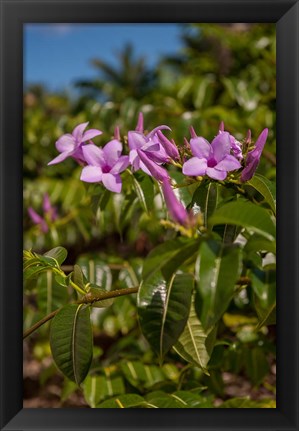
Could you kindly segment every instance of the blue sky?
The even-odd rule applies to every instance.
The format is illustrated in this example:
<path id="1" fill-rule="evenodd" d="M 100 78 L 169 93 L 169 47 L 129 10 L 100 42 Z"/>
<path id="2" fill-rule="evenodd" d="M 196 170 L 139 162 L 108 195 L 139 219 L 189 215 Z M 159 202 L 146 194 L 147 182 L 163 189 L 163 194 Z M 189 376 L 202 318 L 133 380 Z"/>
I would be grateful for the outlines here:
<path id="1" fill-rule="evenodd" d="M 134 46 L 136 56 L 145 55 L 148 65 L 153 66 L 162 55 L 174 53 L 182 47 L 179 35 L 181 30 L 181 24 L 26 24 L 24 28 L 24 83 L 43 83 L 51 90 L 71 89 L 73 83 L 76 79 L 96 76 L 97 72 L 91 66 L 89 61 L 93 58 L 100 58 L 116 66 L 117 62 L 115 53 L 121 50 L 125 43 L 131 42 Z"/>

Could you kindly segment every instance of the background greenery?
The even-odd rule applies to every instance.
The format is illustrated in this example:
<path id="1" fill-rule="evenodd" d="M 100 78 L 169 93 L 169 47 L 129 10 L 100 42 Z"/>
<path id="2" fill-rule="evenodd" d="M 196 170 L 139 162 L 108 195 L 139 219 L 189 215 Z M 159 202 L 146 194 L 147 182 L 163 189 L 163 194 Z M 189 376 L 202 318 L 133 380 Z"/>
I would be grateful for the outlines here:
<path id="1" fill-rule="evenodd" d="M 98 79 L 91 80 L 82 79 L 77 83 L 73 98 L 63 93 L 50 93 L 40 85 L 32 85 L 24 91 L 24 247 L 41 253 L 61 244 L 69 250 L 66 267 L 78 263 L 95 282 L 109 288 L 113 286 L 133 286 L 139 281 L 141 261 L 153 247 L 172 237 L 173 233 L 164 228 L 159 221 L 165 210 L 157 201 L 152 205 L 153 191 L 145 176 L 142 189 L 146 199 L 142 204 L 133 193 L 124 199 L 118 195 L 110 197 L 97 185 L 92 190 L 79 180 L 81 169 L 70 158 L 61 164 L 49 167 L 47 163 L 56 156 L 55 142 L 59 136 L 71 130 L 78 124 L 89 120 L 89 126 L 106 132 L 94 142 L 100 145 L 108 141 L 113 134 L 114 126 L 119 124 L 122 136 L 135 127 L 138 114 L 142 110 L 145 120 L 145 128 L 149 130 L 160 124 L 170 125 L 175 142 L 182 146 L 184 137 L 189 138 L 189 126 L 193 125 L 198 134 L 210 140 L 217 134 L 220 121 L 224 121 L 227 130 L 241 140 L 251 128 L 253 142 L 265 127 L 269 127 L 269 134 L 258 172 L 275 182 L 276 151 L 275 116 L 276 85 L 275 24 L 188 24 L 182 30 L 183 50 L 174 56 L 162 59 L 155 69 L 150 69 L 143 58 L 135 58 L 133 46 L 125 45 L 117 68 L 105 63 L 99 58 L 92 60 L 92 66 L 98 70 Z M 218 329 L 218 337 L 224 341 L 215 347 L 209 364 L 210 378 L 196 367 L 185 366 L 174 351 L 167 355 L 164 365 L 159 367 L 157 360 L 142 336 L 137 322 L 134 296 L 119 298 L 108 308 L 93 314 L 95 349 L 92 367 L 93 373 L 84 381 L 83 394 L 71 383 L 63 380 L 49 356 L 48 326 L 43 327 L 25 343 L 24 384 L 26 406 L 97 406 L 116 395 L 135 392 L 136 396 L 131 405 L 138 406 L 138 396 L 146 396 L 148 402 L 159 399 L 162 407 L 177 407 L 178 400 L 166 394 L 179 392 L 179 399 L 190 396 L 192 407 L 212 407 L 225 402 L 222 406 L 273 407 L 275 396 L 275 328 L 271 325 L 256 332 L 257 319 L 253 311 L 253 293 L 250 289 L 233 300 Z M 65 303 L 68 294 L 55 287 L 55 281 L 46 275 L 34 283 L 25 283 L 24 325 L 25 330 L 45 314 Z M 44 235 L 30 220 L 26 209 L 31 206 L 42 215 L 42 197 L 46 191 L 57 210 L 58 219 L 51 224 L 49 232 Z M 47 296 L 49 283 L 54 294 L 50 305 Z M 250 394 L 250 401 L 241 398 Z M 264 404 L 254 402 L 265 398 Z M 120 263 L 125 261 L 127 265 L 124 269 Z M 150 216 L 145 210 L 152 208 Z"/>

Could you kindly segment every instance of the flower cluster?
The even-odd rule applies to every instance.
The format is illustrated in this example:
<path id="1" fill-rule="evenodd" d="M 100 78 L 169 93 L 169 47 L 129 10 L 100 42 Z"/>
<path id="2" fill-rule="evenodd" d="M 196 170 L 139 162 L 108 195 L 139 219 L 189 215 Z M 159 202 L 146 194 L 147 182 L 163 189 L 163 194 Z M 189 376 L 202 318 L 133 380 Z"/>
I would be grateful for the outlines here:
<path id="1" fill-rule="evenodd" d="M 254 147 L 250 149 L 251 141 L 251 132 L 249 131 L 243 144 L 225 130 L 223 122 L 220 124 L 218 133 L 211 143 L 201 136 L 197 135 L 193 127 L 190 128 L 191 138 L 189 142 L 186 138 L 183 146 L 178 147 L 173 140 L 169 140 L 162 132 L 162 130 L 171 130 L 168 126 L 162 125 L 155 128 L 148 133 L 144 132 L 143 116 L 140 112 L 135 130 L 129 130 L 128 135 L 128 149 L 127 154 L 123 154 L 123 146 L 120 139 L 119 128 L 115 129 L 114 138 L 103 147 L 96 146 L 92 139 L 101 134 L 101 130 L 93 129 L 85 131 L 88 123 L 83 123 L 77 126 L 71 134 L 65 134 L 56 141 L 56 148 L 61 154 L 47 164 L 52 165 L 61 162 L 70 156 L 83 166 L 80 180 L 91 183 L 100 182 L 109 190 L 117 193 L 121 192 L 122 182 L 120 174 L 130 166 L 133 172 L 140 169 L 160 182 L 168 209 L 173 220 L 183 225 L 190 223 L 191 217 L 176 197 L 171 185 L 171 180 L 165 165 L 172 164 L 182 168 L 182 173 L 189 177 L 199 177 L 206 176 L 212 179 L 221 181 L 225 180 L 231 171 L 240 171 L 239 179 L 242 183 L 251 179 L 258 165 L 268 134 L 268 129 L 264 129 L 258 138 Z"/>

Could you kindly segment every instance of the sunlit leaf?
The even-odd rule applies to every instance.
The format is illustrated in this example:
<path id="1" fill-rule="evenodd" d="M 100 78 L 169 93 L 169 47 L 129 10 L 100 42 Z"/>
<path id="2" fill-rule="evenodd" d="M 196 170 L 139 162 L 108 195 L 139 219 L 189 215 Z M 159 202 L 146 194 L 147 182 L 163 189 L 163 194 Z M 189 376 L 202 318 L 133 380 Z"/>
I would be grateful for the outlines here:
<path id="1" fill-rule="evenodd" d="M 196 265 L 197 279 L 196 311 L 203 326 L 206 330 L 212 327 L 220 318 L 226 309 L 234 295 L 235 285 L 241 272 L 242 255 L 240 247 L 234 246 L 226 246 L 211 240 L 202 243 L 200 249 Z"/>
<path id="2" fill-rule="evenodd" d="M 174 274 L 169 281 L 165 280 L 161 273 L 155 273 L 152 277 L 148 277 L 142 284 L 139 290 L 137 300 L 139 318 L 142 331 L 152 347 L 162 361 L 165 355 L 176 342 L 183 331 L 188 318 L 190 308 L 193 285 L 193 277 L 189 274 Z"/>
<path id="3" fill-rule="evenodd" d="M 210 358 L 210 356 L 207 350 L 206 343 L 207 335 L 204 330 L 196 314 L 195 309 L 193 304 L 192 304 L 187 322 L 183 332 L 180 336 L 178 341 L 174 346 L 175 351 L 188 362 L 192 363 L 199 367 L 208 375 L 207 364 Z"/>
<path id="4" fill-rule="evenodd" d="M 94 375 L 87 377 L 82 385 L 83 389 L 84 397 L 89 406 L 93 408 L 98 407 L 98 404 L 106 398 L 110 398 L 116 395 L 124 394 L 125 390 L 123 379 L 119 376 L 113 376 L 101 374 L 96 376 Z"/>
<path id="5" fill-rule="evenodd" d="M 216 210 L 210 220 L 211 225 L 224 224 L 232 224 L 244 227 L 265 237 L 271 240 L 275 238 L 276 231 L 274 223 L 270 215 L 267 210 L 250 202 L 239 201 L 235 201 L 226 204 Z"/>
<path id="6" fill-rule="evenodd" d="M 144 261 L 142 276 L 144 280 L 145 280 L 155 272 L 160 270 L 167 280 L 185 261 L 194 256 L 199 246 L 199 242 L 196 240 L 192 240 L 184 238 L 177 238 L 177 239 L 168 241 L 154 248 L 148 255 Z"/>
<path id="7" fill-rule="evenodd" d="M 50 257 L 56 260 L 60 266 L 63 262 L 64 262 L 67 256 L 67 250 L 63 247 L 58 246 L 60 247 L 56 247 L 44 253 L 44 256 Z"/>
<path id="8" fill-rule="evenodd" d="M 268 179 L 263 176 L 259 174 L 255 174 L 246 184 L 248 184 L 258 191 L 264 198 L 265 200 L 269 205 L 274 213 L 275 215 L 276 211 L 276 190 L 275 185 L 271 183 Z"/>

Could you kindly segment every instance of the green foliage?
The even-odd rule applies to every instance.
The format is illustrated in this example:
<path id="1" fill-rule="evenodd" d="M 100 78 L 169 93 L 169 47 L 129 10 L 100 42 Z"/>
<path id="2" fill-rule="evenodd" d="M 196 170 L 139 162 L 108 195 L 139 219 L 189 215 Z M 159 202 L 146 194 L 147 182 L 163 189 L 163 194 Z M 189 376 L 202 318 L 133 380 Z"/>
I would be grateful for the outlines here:
<path id="1" fill-rule="evenodd" d="M 89 308 L 83 305 L 79 305 L 69 304 L 62 308 L 54 318 L 51 323 L 50 332 L 50 342 L 53 358 L 57 366 L 67 377 L 78 385 L 84 380 L 88 372 L 92 358 L 92 330 L 90 320 L 90 312 Z"/>
<path id="2" fill-rule="evenodd" d="M 164 279 L 161 273 L 157 272 L 153 276 L 149 277 L 142 283 L 138 292 L 138 299 L 137 303 L 140 322 L 143 333 L 153 348 L 159 356 L 160 361 L 163 361 L 165 355 L 176 342 L 183 331 L 188 318 L 190 308 L 193 285 L 193 277 L 189 274 L 173 274 L 169 281 Z"/>
<path id="3" fill-rule="evenodd" d="M 274 408 L 274 399 L 257 400 L 228 393 L 225 378 L 230 375 L 236 380 L 243 379 L 253 392 L 259 388 L 275 393 L 270 377 L 275 354 L 276 292 L 275 277 L 276 232 L 275 149 L 275 25 L 265 24 L 189 24 L 182 26 L 183 51 L 161 61 L 154 70 L 147 67 L 145 60 L 136 58 L 128 45 L 119 56 L 119 66 L 111 66 L 99 58 L 92 61 L 99 75 L 94 79 L 83 79 L 77 83 L 78 98 L 69 98 L 64 94 L 51 94 L 41 87 L 27 88 L 24 98 L 24 262 L 24 331 L 28 330 L 48 313 L 56 313 L 49 326 L 42 326 L 32 339 L 36 359 L 49 355 L 49 337 L 53 360 L 64 377 L 61 399 L 65 400 L 76 390 L 83 394 L 86 404 L 92 408 L 215 408 L 221 399 L 220 408 Z M 125 154 L 129 153 L 126 132 L 135 129 L 138 111 L 143 111 L 146 131 L 160 124 L 168 124 L 182 159 L 168 168 L 174 191 L 180 201 L 194 216 L 187 227 L 170 221 L 160 184 L 142 171 L 122 173 L 122 194 L 112 194 L 100 184 L 87 184 L 80 181 L 81 168 L 71 159 L 48 168 L 47 163 L 58 154 L 54 144 L 59 137 L 81 123 L 89 120 L 89 127 L 104 130 L 103 136 L 95 138 L 95 144 L 104 145 L 112 136 L 115 125 L 119 125 Z M 206 178 L 188 178 L 181 173 L 180 163 L 191 154 L 183 141 L 192 125 L 199 135 L 213 140 L 221 120 L 236 138 L 243 142 L 248 128 L 252 129 L 250 148 L 263 128 L 269 127 L 269 136 L 256 174 L 246 183 L 239 182 L 239 173 L 231 173 L 223 182 Z M 57 220 L 47 220 L 48 232 L 32 223 L 27 211 L 30 206 L 42 215 L 43 197 L 47 193 L 57 213 Z M 56 370 L 53 365 L 40 377 L 43 385 Z"/>
<path id="4" fill-rule="evenodd" d="M 255 205 L 249 202 L 238 201 L 228 203 L 220 207 L 213 215 L 210 220 L 210 223 L 214 225 L 221 224 L 232 224 L 244 227 L 253 232 L 255 232 L 271 240 L 275 239 L 275 226 L 271 217 L 268 212 L 261 207 Z"/>
<path id="5" fill-rule="evenodd" d="M 208 335 L 204 330 L 201 323 L 198 318 L 196 314 L 194 304 L 192 304 L 190 309 L 190 313 L 185 327 L 183 332 L 180 336 L 177 342 L 174 346 L 175 351 L 186 361 L 195 365 L 202 369 L 206 374 L 209 374 L 207 370 L 207 365 L 209 361 L 211 351 L 213 346 L 210 345 L 208 349 L 207 343 Z M 210 331 L 210 334 L 213 333 L 213 327 Z"/>
<path id="6" fill-rule="evenodd" d="M 197 280 L 196 310 L 204 329 L 209 330 L 215 325 L 227 308 L 233 297 L 236 283 L 241 272 L 241 249 L 235 245 L 229 246 L 224 246 L 214 241 L 202 242 L 196 264 Z"/>

